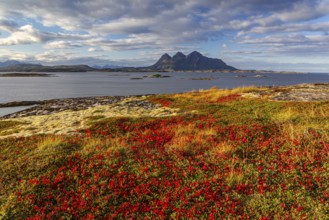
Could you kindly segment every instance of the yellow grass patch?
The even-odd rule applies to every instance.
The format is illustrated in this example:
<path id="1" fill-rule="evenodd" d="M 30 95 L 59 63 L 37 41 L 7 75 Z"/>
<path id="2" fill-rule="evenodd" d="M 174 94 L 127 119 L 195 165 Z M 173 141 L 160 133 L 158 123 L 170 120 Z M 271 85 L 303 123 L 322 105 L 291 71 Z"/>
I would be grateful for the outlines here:
<path id="1" fill-rule="evenodd" d="M 173 95 L 173 97 L 178 99 L 182 98 L 187 99 L 191 99 L 195 101 L 209 102 L 213 102 L 217 101 L 220 97 L 222 97 L 234 94 L 246 93 L 264 90 L 264 89 L 252 86 L 248 86 L 250 87 L 245 87 L 230 89 L 221 89 L 217 87 L 213 87 L 207 90 L 201 90 L 188 92 L 186 93 Z"/>
<path id="2" fill-rule="evenodd" d="M 289 134 L 289 137 L 292 139 L 299 137 L 299 136 L 303 136 L 309 132 L 309 129 L 318 129 L 326 131 L 329 131 L 329 107 L 328 102 L 311 102 L 309 103 L 302 103 L 292 104 L 283 109 L 279 112 L 272 115 L 272 120 L 280 124 L 281 129 L 284 134 Z"/>

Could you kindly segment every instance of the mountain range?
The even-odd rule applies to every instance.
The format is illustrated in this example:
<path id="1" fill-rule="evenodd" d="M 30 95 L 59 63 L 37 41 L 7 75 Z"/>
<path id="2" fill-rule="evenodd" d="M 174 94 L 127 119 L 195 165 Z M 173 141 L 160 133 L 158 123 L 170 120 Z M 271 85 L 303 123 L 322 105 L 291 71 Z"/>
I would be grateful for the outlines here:
<path id="1" fill-rule="evenodd" d="M 44 66 L 40 64 L 17 64 L 15 65 L 0 67 L 0 72 L 81 72 L 96 71 L 97 69 L 90 67 L 87 65 L 64 65 L 48 66 Z"/>
<path id="2" fill-rule="evenodd" d="M 187 55 L 178 52 L 172 57 L 167 54 L 162 55 L 160 59 L 154 64 L 150 66 L 146 67 L 116 67 L 108 65 L 102 67 L 96 66 L 91 67 L 87 65 L 68 65 L 46 66 L 39 64 L 34 64 L 24 63 L 17 61 L 13 60 L 7 61 L 0 63 L 0 71 L 3 72 L 77 72 L 100 71 L 127 71 L 131 72 L 140 71 L 144 71 L 148 72 L 153 71 L 224 71 L 232 71 L 237 69 L 224 63 L 221 59 L 209 58 L 196 51 L 195 51 Z"/>

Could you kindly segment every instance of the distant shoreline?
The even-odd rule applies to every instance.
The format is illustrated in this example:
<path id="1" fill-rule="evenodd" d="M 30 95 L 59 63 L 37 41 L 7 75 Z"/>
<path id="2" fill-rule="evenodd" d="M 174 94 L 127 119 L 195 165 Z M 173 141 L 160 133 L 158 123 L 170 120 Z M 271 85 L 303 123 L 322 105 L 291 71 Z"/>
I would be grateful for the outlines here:
<path id="1" fill-rule="evenodd" d="M 98 69 L 86 71 L 63 70 L 55 70 L 57 69 L 49 70 L 35 70 L 31 72 L 27 70 L 19 70 L 11 72 L 11 71 L 0 71 L 0 77 L 50 77 L 54 74 L 47 74 L 47 72 L 52 73 L 70 72 L 71 73 L 88 72 L 92 73 L 93 72 L 100 72 L 109 73 L 113 72 L 122 73 L 138 73 L 142 72 L 149 73 L 172 73 L 170 72 L 185 73 L 226 73 L 249 74 L 307 74 L 308 72 L 283 71 L 261 70 L 152 70 L 136 69 L 132 69 L 126 68 L 128 69 Z M 320 74 L 326 74 L 325 72 Z"/>
<path id="2" fill-rule="evenodd" d="M 127 68 L 125 69 L 110 69 L 112 70 L 106 69 L 101 69 L 94 71 L 90 71 L 93 72 L 115 72 L 130 73 L 139 72 L 158 73 L 167 73 L 174 72 L 199 73 L 229 73 L 248 74 L 306 74 L 307 72 L 287 71 L 282 71 L 262 70 L 156 70 L 136 69 L 131 69 Z"/>

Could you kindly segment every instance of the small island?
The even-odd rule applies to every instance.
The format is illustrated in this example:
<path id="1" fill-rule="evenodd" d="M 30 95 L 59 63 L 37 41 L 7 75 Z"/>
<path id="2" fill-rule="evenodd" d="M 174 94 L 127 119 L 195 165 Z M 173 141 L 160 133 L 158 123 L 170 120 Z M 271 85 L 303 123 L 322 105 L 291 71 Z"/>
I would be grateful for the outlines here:
<path id="1" fill-rule="evenodd" d="M 151 74 L 153 75 L 147 75 L 143 77 L 145 78 L 168 78 L 172 76 L 157 74 Z"/>
<path id="2" fill-rule="evenodd" d="M 54 76 L 53 74 L 39 73 L 32 73 L 28 72 L 30 73 L 10 73 L 0 74 L 0 77 L 49 77 Z"/>

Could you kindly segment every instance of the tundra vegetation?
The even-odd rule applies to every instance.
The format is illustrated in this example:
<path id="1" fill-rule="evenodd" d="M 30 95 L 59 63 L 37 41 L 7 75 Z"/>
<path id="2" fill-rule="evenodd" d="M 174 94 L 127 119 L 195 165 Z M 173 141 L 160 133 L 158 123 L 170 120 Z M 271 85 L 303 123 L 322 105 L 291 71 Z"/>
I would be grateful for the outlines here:
<path id="1" fill-rule="evenodd" d="M 255 98 L 241 95 L 242 93 L 258 91 L 265 89 L 251 87 L 229 90 L 214 89 L 171 95 L 158 95 L 147 97 L 150 101 L 171 108 L 180 108 L 180 115 L 168 117 L 108 117 L 88 118 L 90 127 L 69 135 L 37 135 L 26 137 L 7 138 L 0 140 L 0 218 L 7 219 L 137 219 L 144 218 L 187 219 L 192 218 L 203 219 L 326 219 L 329 215 L 329 101 L 310 102 L 282 101 L 271 101 L 265 97 Z M 16 122 L 0 123 L 0 130 L 7 126 L 16 127 Z"/>

